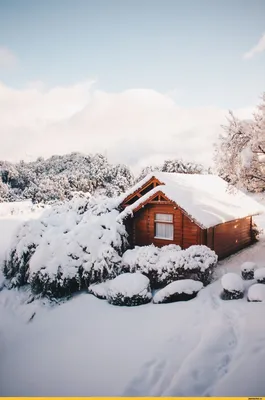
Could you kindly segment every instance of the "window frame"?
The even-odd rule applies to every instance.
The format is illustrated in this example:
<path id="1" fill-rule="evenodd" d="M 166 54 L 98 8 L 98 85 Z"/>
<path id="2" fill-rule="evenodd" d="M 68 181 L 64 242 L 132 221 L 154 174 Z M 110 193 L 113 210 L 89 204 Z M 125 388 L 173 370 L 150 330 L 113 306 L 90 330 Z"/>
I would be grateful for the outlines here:
<path id="1" fill-rule="evenodd" d="M 159 212 L 161 213 L 155 213 L 154 224 L 154 238 L 156 239 L 169 241 L 173 241 L 174 239 L 174 214 L 170 213 L 163 213 Z M 169 239 L 169 237 L 165 237 L 157 236 L 157 225 L 158 223 L 164 225 L 171 225 L 172 227 L 172 235 Z M 162 219 L 159 219 L 158 215 L 167 215 L 172 217 L 172 220 L 170 221 L 166 221 Z"/>

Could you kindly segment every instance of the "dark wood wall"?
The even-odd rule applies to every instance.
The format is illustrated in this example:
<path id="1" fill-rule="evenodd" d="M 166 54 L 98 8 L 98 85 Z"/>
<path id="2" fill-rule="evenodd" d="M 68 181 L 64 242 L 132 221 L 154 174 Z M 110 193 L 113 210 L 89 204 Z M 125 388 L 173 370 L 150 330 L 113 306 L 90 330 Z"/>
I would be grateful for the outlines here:
<path id="1" fill-rule="evenodd" d="M 214 230 L 213 247 L 216 253 L 220 259 L 228 256 L 251 244 L 253 240 L 252 239 L 252 217 L 247 217 L 247 218 L 236 220 L 219 225 L 213 228 Z"/>
<path id="2" fill-rule="evenodd" d="M 195 244 L 201 244 L 201 229 L 186 216 L 182 212 L 180 209 L 171 204 L 148 204 L 134 214 L 131 236 L 131 241 L 132 245 L 140 245 L 138 246 L 154 244 L 159 247 L 174 243 L 180 245 L 183 249 Z M 174 240 L 164 240 L 155 238 L 155 213 L 173 214 L 174 236 Z"/>
<path id="3" fill-rule="evenodd" d="M 229 222 L 207 229 L 202 229 L 188 218 L 180 209 L 172 204 L 156 204 L 153 203 L 144 205 L 145 207 L 136 212 L 130 221 L 128 227 L 130 242 L 132 246 L 138 245 L 139 246 L 154 244 L 156 246 L 161 247 L 173 243 L 181 246 L 181 248 L 185 249 L 192 245 L 203 244 L 214 250 L 220 259 L 224 258 L 244 248 L 252 243 L 252 218 L 250 217 Z M 155 238 L 155 213 L 168 213 L 173 215 L 174 235 L 174 240 L 165 240 Z"/>

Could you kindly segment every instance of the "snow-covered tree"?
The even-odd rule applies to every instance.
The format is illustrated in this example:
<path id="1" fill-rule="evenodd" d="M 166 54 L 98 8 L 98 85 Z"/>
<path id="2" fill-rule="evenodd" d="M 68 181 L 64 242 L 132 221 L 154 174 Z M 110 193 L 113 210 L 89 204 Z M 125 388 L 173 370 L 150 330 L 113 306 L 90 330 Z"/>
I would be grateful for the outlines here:
<path id="1" fill-rule="evenodd" d="M 1 178 L 0 180 L 0 202 L 8 201 L 8 196 L 9 190 L 7 185 L 1 181 Z"/>
<path id="2" fill-rule="evenodd" d="M 253 192 L 265 191 L 265 93 L 262 99 L 262 103 L 257 107 L 257 111 L 254 114 L 253 119 L 249 120 L 239 120 L 230 110 L 227 125 L 223 126 L 223 133 L 220 135 L 219 140 L 215 147 L 215 165 L 218 175 L 233 185 L 246 189 Z"/>
<path id="3" fill-rule="evenodd" d="M 162 167 L 162 172 L 171 172 L 189 174 L 200 174 L 204 173 L 204 169 L 202 165 L 194 162 L 186 161 L 185 161 L 181 159 L 176 159 L 174 160 L 165 160 L 165 161 Z"/>
<path id="4" fill-rule="evenodd" d="M 152 172 L 158 171 L 167 172 L 177 173 L 192 174 L 198 174 L 209 173 L 210 171 L 205 170 L 203 166 L 200 164 L 193 162 L 187 161 L 180 159 L 175 159 L 171 160 L 165 160 L 163 164 L 162 165 L 154 166 L 149 166 L 145 167 L 141 170 L 140 174 L 137 179 L 138 182 L 148 174 Z"/>
<path id="5" fill-rule="evenodd" d="M 60 156 L 55 155 L 46 160 L 39 158 L 35 161 L 27 163 L 23 161 L 16 164 L 0 161 L 0 171 L 1 193 L 0 201 L 3 201 L 3 190 L 2 186 L 8 190 L 8 195 L 5 194 L 4 199 L 11 201 L 22 199 L 31 199 L 35 202 L 48 202 L 57 200 L 72 199 L 73 193 L 78 192 L 94 194 L 98 193 L 106 195 L 110 197 L 117 195 L 123 192 L 133 184 L 133 176 L 128 167 L 121 165 L 111 165 L 105 157 L 101 154 L 89 155 L 85 155 L 78 153 L 72 153 Z"/>

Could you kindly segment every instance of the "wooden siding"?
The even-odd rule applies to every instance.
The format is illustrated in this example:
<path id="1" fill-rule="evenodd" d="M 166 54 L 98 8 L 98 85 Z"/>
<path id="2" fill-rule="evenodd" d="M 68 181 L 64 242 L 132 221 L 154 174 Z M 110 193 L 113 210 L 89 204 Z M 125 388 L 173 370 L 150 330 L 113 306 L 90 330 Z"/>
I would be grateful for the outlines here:
<path id="1" fill-rule="evenodd" d="M 160 204 L 158 201 L 156 204 L 152 203 L 148 204 L 134 215 L 133 222 L 133 231 L 132 235 L 133 241 L 133 245 L 140 245 L 138 246 L 154 244 L 159 247 L 170 244 L 175 244 L 179 245 L 183 248 L 186 248 L 194 244 L 201 244 L 201 229 L 186 216 L 182 212 L 180 209 L 171 204 Z M 173 214 L 174 238 L 173 240 L 160 239 L 155 238 L 155 213 Z"/>
<path id="2" fill-rule="evenodd" d="M 201 244 L 201 229 L 185 215 L 183 215 L 183 246 L 181 246 L 185 249 L 193 245 L 197 244 Z"/>
<path id="3" fill-rule="evenodd" d="M 213 247 L 220 259 L 224 258 L 238 251 L 251 244 L 253 240 L 252 237 L 252 221 L 251 217 L 247 217 L 247 218 L 236 220 L 219 225 L 214 228 L 214 243 Z"/>
<path id="4" fill-rule="evenodd" d="M 161 192 L 157 192 L 134 210 L 134 214 L 132 218 L 127 219 L 126 224 L 127 231 L 129 234 L 129 242 L 132 247 L 136 245 L 140 246 L 153 244 L 159 247 L 170 244 L 176 244 L 185 249 L 192 245 L 203 244 L 215 251 L 220 259 L 224 258 L 236 252 L 253 243 L 253 235 L 252 218 L 249 217 L 229 222 L 207 229 L 202 229 L 186 215 L 185 211 L 179 208 L 177 204 L 171 201 Z M 155 213 L 166 213 L 173 215 L 174 236 L 173 240 L 159 239 L 155 237 Z M 148 182 L 125 199 L 122 205 L 123 209 L 128 205 L 133 203 L 157 185 L 161 184 L 156 178 L 152 177 Z"/>

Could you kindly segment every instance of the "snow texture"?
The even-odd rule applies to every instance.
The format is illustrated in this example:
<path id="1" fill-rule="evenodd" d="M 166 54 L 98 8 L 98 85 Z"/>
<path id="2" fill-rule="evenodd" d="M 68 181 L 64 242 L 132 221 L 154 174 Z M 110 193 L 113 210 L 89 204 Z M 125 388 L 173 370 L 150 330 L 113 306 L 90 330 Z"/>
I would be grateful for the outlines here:
<path id="1" fill-rule="evenodd" d="M 264 206 L 254 200 L 250 197 L 235 188 L 231 191 L 227 182 L 215 175 L 187 174 L 156 172 L 148 175 L 121 198 L 121 202 L 126 197 L 140 187 L 154 176 L 163 184 L 156 187 L 144 195 L 131 205 L 127 206 L 121 214 L 120 218 L 125 218 L 132 215 L 133 211 L 142 205 L 152 196 L 161 191 L 169 200 L 174 202 L 188 214 L 190 218 L 196 222 L 201 228 L 209 228 L 222 223 L 246 217 L 263 213 L 265 210 Z"/>
<path id="2" fill-rule="evenodd" d="M 161 303 L 167 298 L 177 293 L 178 294 L 186 294 L 191 295 L 195 293 L 198 293 L 203 287 L 203 286 L 202 282 L 191 280 L 193 279 L 183 279 L 185 280 L 181 280 L 173 282 L 168 285 L 164 288 L 158 291 L 155 295 L 153 299 L 154 304 L 155 303 Z"/>
<path id="3" fill-rule="evenodd" d="M 265 283 L 265 267 L 264 267 L 257 269 L 254 273 L 254 277 L 258 282 Z"/>
<path id="4" fill-rule="evenodd" d="M 240 276 L 236 274 L 231 272 L 226 274 L 222 277 L 221 282 L 223 289 L 224 289 L 230 292 L 242 292 L 244 291 L 244 287 L 243 282 Z"/>
<path id="5" fill-rule="evenodd" d="M 103 299 L 107 299 L 107 293 L 109 282 L 110 281 L 108 281 L 97 284 L 93 284 L 88 287 L 88 292 L 98 298 Z"/>
<path id="6" fill-rule="evenodd" d="M 258 283 L 251 286 L 248 291 L 248 300 L 254 302 L 265 302 L 265 285 L 260 283 Z"/>
<path id="7" fill-rule="evenodd" d="M 125 273 L 121 275 L 110 281 L 108 286 L 107 293 L 108 298 L 110 297 L 114 297 L 118 294 L 122 294 L 123 296 L 130 297 L 137 295 L 142 294 L 146 295 L 149 291 L 148 292 L 148 287 L 150 283 L 148 278 L 140 273 Z"/>

